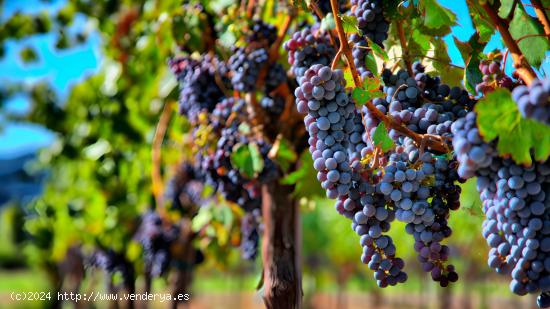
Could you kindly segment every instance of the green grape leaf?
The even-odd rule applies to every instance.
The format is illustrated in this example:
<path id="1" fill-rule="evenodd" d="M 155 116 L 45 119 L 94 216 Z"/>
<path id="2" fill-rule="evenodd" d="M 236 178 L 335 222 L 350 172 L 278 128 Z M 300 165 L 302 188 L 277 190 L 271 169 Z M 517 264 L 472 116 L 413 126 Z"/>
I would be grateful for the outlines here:
<path id="1" fill-rule="evenodd" d="M 295 185 L 294 194 L 295 196 L 308 198 L 325 195 L 324 191 L 321 187 L 319 182 L 314 179 L 316 179 L 317 171 L 313 167 L 313 161 L 312 157 L 308 151 L 304 151 L 300 157 L 300 167 L 295 171 L 289 174 L 281 180 L 281 184 Z"/>
<path id="2" fill-rule="evenodd" d="M 354 16 L 350 16 L 341 14 L 339 16 L 342 22 L 343 29 L 346 34 L 358 33 L 359 32 L 357 18 Z"/>
<path id="3" fill-rule="evenodd" d="M 464 72 L 463 81 L 466 88 L 470 93 L 476 93 L 475 86 L 482 81 L 482 77 L 483 75 L 479 69 L 479 65 L 481 60 L 483 56 L 483 50 L 486 44 L 487 43 L 482 42 L 479 33 L 474 33 L 470 38 L 468 42 L 463 42 L 458 39 L 454 36 L 454 41 L 461 54 L 465 64 L 465 68 Z"/>
<path id="4" fill-rule="evenodd" d="M 255 143 L 251 143 L 247 145 L 243 144 L 238 145 L 232 152 L 230 157 L 231 163 L 234 168 L 238 169 L 241 174 L 248 178 L 253 178 L 260 172 L 261 172 L 264 166 L 264 162 L 258 147 Z"/>
<path id="5" fill-rule="evenodd" d="M 501 0 L 500 2 L 500 6 L 498 12 L 499 16 L 505 20 L 510 13 L 512 9 L 514 2 L 516 2 L 516 0 Z"/>
<path id="6" fill-rule="evenodd" d="M 332 30 L 336 28 L 336 26 L 333 15 L 332 13 L 329 13 L 322 19 L 321 24 L 321 29 L 326 31 L 328 30 Z"/>
<path id="7" fill-rule="evenodd" d="M 420 0 L 418 6 L 418 7 L 424 18 L 424 24 L 427 28 L 436 29 L 444 27 L 448 27 L 452 26 L 456 24 L 456 16 L 453 12 L 446 8 L 442 6 L 435 0 Z"/>
<path id="8" fill-rule="evenodd" d="M 460 86 L 463 75 L 463 70 L 457 67 L 451 65 L 451 60 L 448 53 L 448 48 L 446 42 L 441 38 L 431 41 L 435 48 L 434 53 L 434 60 L 430 60 L 436 72 L 440 75 L 441 79 L 445 81 L 448 85 L 453 86 Z"/>
<path id="9" fill-rule="evenodd" d="M 284 171 L 288 170 L 291 164 L 297 160 L 297 153 L 293 150 L 292 145 L 289 141 L 282 137 L 278 142 L 278 149 L 275 157 L 275 161 L 279 164 Z"/>
<path id="10" fill-rule="evenodd" d="M 411 36 L 409 38 L 407 44 L 410 54 L 415 55 L 426 55 L 431 46 L 430 45 L 430 40 L 433 39 L 429 36 L 424 34 L 417 29 L 414 29 Z"/>
<path id="11" fill-rule="evenodd" d="M 34 48 L 30 47 L 26 47 L 21 50 L 19 55 L 23 63 L 28 64 L 33 63 L 38 61 L 39 59 L 38 55 Z"/>
<path id="12" fill-rule="evenodd" d="M 488 94 L 476 104 L 475 109 L 478 115 L 477 121 L 480 132 L 486 142 L 491 142 L 498 137 L 497 149 L 500 155 L 505 156 L 511 156 L 514 161 L 520 164 L 528 165 L 532 163 L 530 151 L 533 150 L 535 160 L 540 161 L 547 160 L 550 155 L 550 127 L 540 122 L 522 117 L 509 91 L 505 89 L 499 89 Z"/>
<path id="13" fill-rule="evenodd" d="M 366 68 L 370 71 L 377 77 L 379 77 L 379 73 L 378 66 L 374 57 L 372 53 L 369 53 L 365 58 L 365 64 Z"/>
<path id="14" fill-rule="evenodd" d="M 487 15 L 483 9 L 478 1 L 469 0 L 467 1 L 470 14 L 471 18 L 479 36 L 479 41 L 485 43 L 489 41 L 496 30 L 492 22 Z"/>
<path id="15" fill-rule="evenodd" d="M 292 4 L 295 8 L 300 9 L 307 10 L 308 8 L 306 1 L 302 0 L 292 0 Z"/>
<path id="16" fill-rule="evenodd" d="M 250 134 L 251 130 L 250 125 L 244 122 L 238 126 L 238 131 L 243 134 L 248 135 L 246 134 Z"/>
<path id="17" fill-rule="evenodd" d="M 344 71 L 344 76 L 346 89 L 347 88 L 355 87 L 353 86 L 355 85 L 354 80 L 352 74 L 349 68 L 350 67 L 345 67 L 343 71 Z"/>
<path id="18" fill-rule="evenodd" d="M 380 122 L 380 123 L 376 128 L 373 134 L 372 138 L 375 145 L 380 147 L 384 153 L 395 147 L 395 143 L 394 142 L 389 136 L 385 126 L 384 122 Z"/>
<path id="19" fill-rule="evenodd" d="M 388 62 L 389 61 L 389 57 L 386 51 L 383 49 L 377 44 L 368 38 L 368 37 L 364 37 L 367 39 L 368 45 L 371 49 L 375 56 L 382 59 L 384 62 Z"/>
<path id="20" fill-rule="evenodd" d="M 353 89 L 352 94 L 352 98 L 354 101 L 358 106 L 363 106 L 369 101 L 375 98 L 385 97 L 385 94 L 377 89 L 372 91 L 367 90 L 362 88 L 357 87 Z"/>
<path id="21" fill-rule="evenodd" d="M 509 29 L 513 38 L 517 40 L 527 35 L 531 35 L 536 34 L 541 36 L 524 38 L 518 44 L 523 54 L 531 65 L 537 67 L 541 64 L 545 57 L 545 53 L 550 49 L 550 44 L 548 40 L 544 35 L 544 31 L 539 23 L 526 13 L 522 6 L 520 4 L 514 13 L 514 17 L 510 24 Z"/>

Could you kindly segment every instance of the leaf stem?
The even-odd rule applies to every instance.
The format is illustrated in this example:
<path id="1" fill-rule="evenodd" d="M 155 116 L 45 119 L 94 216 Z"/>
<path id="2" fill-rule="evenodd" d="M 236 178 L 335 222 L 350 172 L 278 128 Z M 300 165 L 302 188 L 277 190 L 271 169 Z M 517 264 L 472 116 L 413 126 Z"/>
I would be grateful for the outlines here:
<path id="1" fill-rule="evenodd" d="M 406 41 L 404 30 L 402 23 L 396 21 L 396 25 L 400 43 L 401 44 L 403 57 L 409 76 L 413 76 L 412 66 L 409 52 L 408 47 Z"/>
<path id="2" fill-rule="evenodd" d="M 507 21 L 502 19 L 491 5 L 487 2 L 480 4 L 489 16 L 495 26 L 500 33 L 504 42 L 508 48 L 514 62 L 514 66 L 522 80 L 528 85 L 536 78 L 536 74 L 522 53 L 519 47 L 516 42 L 513 38 L 508 29 L 509 25 Z"/>
<path id="3" fill-rule="evenodd" d="M 534 8 L 536 14 L 539 20 L 543 26 L 546 36 L 550 39 L 550 21 L 540 0 L 531 0 L 531 2 Z"/>
<path id="4" fill-rule="evenodd" d="M 156 130 L 153 138 L 152 145 L 152 166 L 151 171 L 152 187 L 152 191 L 158 208 L 163 205 L 163 183 L 161 174 L 160 170 L 161 162 L 161 149 L 163 141 L 167 128 L 170 118 L 172 110 L 173 101 L 168 101 L 164 106 L 162 113 L 158 122 Z"/>

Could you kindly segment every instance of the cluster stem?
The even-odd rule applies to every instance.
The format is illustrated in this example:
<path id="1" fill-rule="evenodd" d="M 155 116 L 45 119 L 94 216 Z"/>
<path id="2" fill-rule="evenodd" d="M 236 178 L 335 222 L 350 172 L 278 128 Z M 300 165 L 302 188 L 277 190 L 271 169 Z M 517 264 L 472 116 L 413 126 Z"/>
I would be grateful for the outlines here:
<path id="1" fill-rule="evenodd" d="M 514 62 L 514 66 L 517 72 L 521 78 L 525 83 L 529 85 L 537 76 L 525 57 L 523 55 L 518 45 L 508 30 L 509 24 L 507 21 L 501 18 L 493 7 L 488 3 L 488 2 L 484 2 L 486 3 L 481 4 L 482 7 L 489 16 L 491 20 L 501 35 L 503 40 L 508 48 Z"/>
<path id="2" fill-rule="evenodd" d="M 393 119 L 394 118 L 389 117 L 376 108 L 371 101 L 367 101 L 365 105 L 374 116 L 376 118 L 384 122 L 387 128 L 393 129 L 411 138 L 419 145 L 423 143 L 428 147 L 436 151 L 444 153 L 448 152 L 448 147 L 444 142 L 435 140 L 429 137 L 415 132 L 404 126 Z M 354 63 L 352 54 L 338 11 L 338 5 L 337 0 L 330 0 L 336 26 L 336 29 L 340 43 L 338 54 L 345 54 L 346 61 L 351 71 L 355 86 L 360 88 L 363 86 Z"/>

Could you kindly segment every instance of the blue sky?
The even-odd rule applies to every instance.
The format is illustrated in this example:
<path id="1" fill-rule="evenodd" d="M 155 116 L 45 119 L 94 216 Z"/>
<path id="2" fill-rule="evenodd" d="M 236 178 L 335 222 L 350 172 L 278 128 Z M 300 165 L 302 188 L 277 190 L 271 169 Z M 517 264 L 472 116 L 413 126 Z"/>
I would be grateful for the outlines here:
<path id="1" fill-rule="evenodd" d="M 100 45 L 101 41 L 98 33 L 91 33 L 86 43 L 75 48 L 59 52 L 54 49 L 55 35 L 51 34 L 40 35 L 16 42 L 8 41 L 6 48 L 6 55 L 0 62 L 0 82 L 7 80 L 12 81 L 24 81 L 30 83 L 46 79 L 52 84 L 61 97 L 65 97 L 72 85 L 90 74 L 96 73 L 101 63 Z M 53 139 L 53 135 L 46 130 L 35 125 L 19 123 L 9 123 L 3 125 L 0 134 L 0 157 L 8 157 L 19 154 L 48 145 Z M 453 41 L 453 35 L 464 42 L 475 32 L 471 22 L 465 0 L 439 0 L 442 5 L 452 10 L 457 16 L 457 26 L 453 27 L 453 33 L 445 37 L 453 63 L 460 65 L 464 64 L 459 52 Z M 63 4 L 64 0 L 59 0 L 46 4 L 39 0 L 13 1 L 5 1 L 1 17 L 4 20 L 19 10 L 25 12 L 36 13 L 45 9 L 54 14 Z M 22 63 L 19 58 L 19 52 L 23 47 L 31 45 L 39 51 L 40 59 L 37 63 L 29 64 Z M 7 105 L 9 110 L 22 113 L 28 108 L 28 99 L 23 96 L 16 96 L 9 101 Z M 499 35 L 494 35 L 485 50 L 488 51 L 502 47 Z M 86 20 L 80 15 L 76 18 L 72 31 L 85 27 Z M 508 61 L 510 71 L 512 61 Z"/>
<path id="2" fill-rule="evenodd" d="M 61 97 L 65 97 L 68 93 L 70 86 L 90 74 L 96 72 L 101 62 L 100 39 L 98 33 L 92 33 L 85 44 L 60 52 L 56 51 L 54 47 L 55 41 L 55 34 L 38 35 L 18 41 L 9 40 L 6 45 L 6 56 L 0 60 L 0 82 L 7 81 L 33 83 L 37 81 L 46 80 L 50 82 Z M 21 154 L 50 144 L 54 137 L 51 133 L 39 126 L 25 123 L 7 123 L 2 119 L 3 124 L 0 133 L 0 158 Z M 53 1 L 47 4 L 39 0 L 11 1 L 5 1 L 1 17 L 3 21 L 16 12 L 21 11 L 29 13 L 37 13 L 44 9 L 53 14 L 63 5 L 64 1 Z M 7 109 L 12 112 L 23 113 L 28 109 L 28 101 L 26 97 L 19 95 L 7 101 Z M 19 57 L 20 50 L 27 46 L 31 46 L 38 50 L 40 61 L 30 64 L 24 64 Z M 85 25 L 85 19 L 81 16 L 77 16 L 71 31 L 82 29 Z"/>

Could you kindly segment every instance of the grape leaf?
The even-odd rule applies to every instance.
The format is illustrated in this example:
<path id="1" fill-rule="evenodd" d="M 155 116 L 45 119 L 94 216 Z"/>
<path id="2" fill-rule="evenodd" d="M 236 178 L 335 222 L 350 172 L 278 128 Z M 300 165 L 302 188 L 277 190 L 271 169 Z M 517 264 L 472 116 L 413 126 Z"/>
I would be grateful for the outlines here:
<path id="1" fill-rule="evenodd" d="M 415 55 L 426 55 L 428 51 L 430 48 L 430 43 L 431 37 L 422 33 L 417 29 L 412 30 L 412 34 L 409 38 L 407 45 L 409 49 L 410 54 Z"/>
<path id="2" fill-rule="evenodd" d="M 28 64 L 35 62 L 37 62 L 39 59 L 38 55 L 34 48 L 29 46 L 27 47 L 26 47 L 21 50 L 19 55 L 23 63 Z"/>
<path id="3" fill-rule="evenodd" d="M 516 0 L 501 0 L 500 2 L 500 6 L 498 12 L 499 16 L 505 20 L 510 13 L 512 9 L 513 5 Z"/>
<path id="4" fill-rule="evenodd" d="M 384 62 L 388 62 L 389 61 L 389 57 L 386 51 L 383 49 L 377 44 L 371 40 L 367 37 L 364 37 L 367 39 L 368 45 L 371 49 L 375 56 L 382 59 Z"/>
<path id="5" fill-rule="evenodd" d="M 253 178 L 260 172 L 261 172 L 264 166 L 264 162 L 258 147 L 255 143 L 251 143 L 247 145 L 243 144 L 238 145 L 231 154 L 230 159 L 233 167 L 239 170 L 239 172 L 248 178 Z"/>
<path id="6" fill-rule="evenodd" d="M 440 75 L 441 79 L 445 81 L 448 85 L 453 86 L 460 86 L 463 75 L 463 70 L 457 67 L 451 65 L 451 60 L 448 53 L 448 48 L 446 42 L 441 38 L 439 38 L 431 41 L 435 48 L 434 55 L 436 60 L 430 60 L 436 72 Z"/>
<path id="7" fill-rule="evenodd" d="M 238 127 L 238 131 L 243 134 L 248 135 L 246 134 L 250 134 L 251 129 L 249 125 L 247 123 L 243 122 Z"/>
<path id="8" fill-rule="evenodd" d="M 503 89 L 499 89 L 488 94 L 481 100 L 476 105 L 475 109 L 478 115 L 477 121 L 480 132 L 486 142 L 491 142 L 498 137 L 497 149 L 500 155 L 507 156 L 511 156 L 514 161 L 520 164 L 528 165 L 532 163 L 530 152 L 533 149 L 535 160 L 540 161 L 546 160 L 550 155 L 550 127 L 542 123 L 529 119 L 523 118 L 519 112 L 515 103 L 512 98 L 510 91 Z"/>
<path id="9" fill-rule="evenodd" d="M 454 41 L 461 54 L 465 64 L 464 76 L 463 77 L 464 84 L 467 90 L 471 93 L 476 93 L 475 86 L 482 81 L 482 74 L 479 68 L 480 61 L 483 56 L 483 50 L 486 44 L 487 43 L 482 42 L 479 33 L 474 33 L 467 42 L 463 42 L 458 39 L 454 36 Z"/>
<path id="10" fill-rule="evenodd" d="M 366 102 L 367 102 L 375 98 L 378 98 L 385 97 L 384 93 L 378 90 L 370 91 L 367 90 L 362 88 L 357 87 L 353 89 L 352 94 L 352 98 L 358 106 L 362 106 L 366 104 Z"/>
<path id="11" fill-rule="evenodd" d="M 442 6 L 438 2 L 434 0 L 423 0 L 418 2 L 418 7 L 422 14 L 424 18 L 424 24 L 427 28 L 436 29 L 444 27 L 449 27 L 455 25 L 456 16 L 453 12 Z"/>
<path id="12" fill-rule="evenodd" d="M 353 86 L 355 85 L 354 80 L 352 74 L 349 68 L 350 67 L 345 67 L 343 71 L 344 71 L 344 76 L 346 89 L 347 88 L 355 87 Z"/>
<path id="13" fill-rule="evenodd" d="M 395 143 L 393 141 L 389 136 L 385 126 L 384 122 L 380 122 L 380 124 L 376 127 L 372 137 L 374 144 L 382 149 L 383 153 L 395 147 Z"/>
<path id="14" fill-rule="evenodd" d="M 292 4 L 295 8 L 300 9 L 307 10 L 308 8 L 306 1 L 302 0 L 292 0 Z"/>
<path id="15" fill-rule="evenodd" d="M 345 33 L 350 34 L 359 32 L 357 19 L 355 16 L 341 15 L 343 14 L 339 15 L 339 16 L 342 22 L 342 25 Z"/>
<path id="16" fill-rule="evenodd" d="M 365 65 L 368 70 L 372 72 L 375 76 L 379 76 L 377 63 L 376 62 L 372 53 L 369 53 L 365 58 Z"/>
<path id="17" fill-rule="evenodd" d="M 467 0 L 469 10 L 471 18 L 479 36 L 479 42 L 488 42 L 492 36 L 495 31 L 495 27 L 494 26 L 485 12 L 478 1 Z"/>
<path id="18" fill-rule="evenodd" d="M 540 24 L 525 12 L 522 5 L 519 5 L 514 14 L 514 17 L 510 24 L 509 29 L 513 38 L 517 40 L 526 35 L 538 34 L 542 36 L 534 37 L 529 37 L 521 40 L 518 44 L 523 54 L 531 65 L 538 67 L 542 62 L 544 60 L 545 54 L 550 48 L 550 43 L 544 35 L 544 32 Z"/>
<path id="19" fill-rule="evenodd" d="M 294 150 L 293 151 L 292 145 L 289 141 L 283 138 L 282 138 L 278 140 L 278 146 L 277 155 L 276 153 L 275 159 L 280 166 L 285 172 L 289 168 L 291 163 L 296 161 L 297 157 L 297 155 Z"/>
<path id="20" fill-rule="evenodd" d="M 336 26 L 333 15 L 332 13 L 329 13 L 322 19 L 321 24 L 321 29 L 326 31 L 328 30 L 332 30 L 336 28 Z"/>

